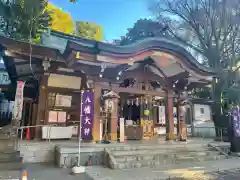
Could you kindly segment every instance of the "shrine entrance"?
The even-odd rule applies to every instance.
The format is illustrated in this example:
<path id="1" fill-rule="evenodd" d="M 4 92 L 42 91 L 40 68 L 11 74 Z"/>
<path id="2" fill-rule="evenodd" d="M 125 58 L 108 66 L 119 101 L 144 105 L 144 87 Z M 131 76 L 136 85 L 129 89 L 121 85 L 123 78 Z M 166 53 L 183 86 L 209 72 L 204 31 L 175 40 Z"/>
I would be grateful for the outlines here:
<path id="1" fill-rule="evenodd" d="M 120 95 L 119 108 L 119 116 L 120 118 L 124 118 L 125 122 L 125 135 L 126 139 L 131 140 L 151 139 L 153 136 L 157 135 L 157 127 L 159 126 L 166 127 L 165 123 L 160 121 L 159 118 L 159 110 L 160 110 L 159 106 L 160 104 L 164 104 L 164 97 L 159 97 L 147 95 L 140 95 L 138 94 L 136 95 L 124 93 L 119 93 Z M 165 112 L 164 110 L 164 114 L 165 116 Z"/>
<path id="2" fill-rule="evenodd" d="M 31 124 L 38 125 L 46 125 L 57 124 L 56 130 L 66 129 L 65 138 L 70 138 L 78 135 L 80 116 L 79 112 L 80 108 L 79 97 L 82 90 L 88 90 L 94 93 L 94 102 L 93 123 L 91 139 L 95 141 L 101 140 L 103 130 L 102 125 L 107 111 L 104 107 L 102 90 L 108 90 L 113 92 L 120 97 L 115 99 L 111 113 L 107 114 L 110 120 L 108 138 L 113 141 L 117 140 L 117 136 L 118 126 L 121 126 L 120 118 L 125 131 L 124 136 L 128 139 L 149 139 L 153 138 L 160 127 L 165 129 L 166 139 L 169 140 L 181 137 L 182 130 L 185 126 L 185 117 L 181 115 L 181 106 L 183 101 L 188 97 L 185 95 L 195 87 L 199 86 L 203 86 L 212 82 L 212 79 L 215 74 L 211 69 L 202 66 L 182 47 L 171 40 L 161 39 L 147 39 L 126 47 L 120 47 L 105 43 L 82 39 L 56 32 L 51 33 L 43 37 L 41 46 L 33 45 L 32 62 L 33 68 L 36 72 L 33 78 L 32 70 L 29 67 L 29 44 L 17 41 L 4 37 L 0 36 L 1 50 L 5 52 L 3 57 L 5 65 L 10 77 L 16 84 L 16 81 L 24 81 L 29 82 L 29 86 L 24 89 L 24 98 L 29 97 L 36 100 L 36 115 L 30 117 Z M 60 97 L 64 97 L 69 103 L 60 105 L 55 102 Z M 40 137 L 44 128 L 37 128 L 35 135 L 36 139 Z M 62 47 L 57 46 L 56 40 L 67 42 L 67 45 Z M 63 133 L 57 133 L 55 138 L 61 138 Z M 174 128 L 178 129 L 176 134 Z"/>

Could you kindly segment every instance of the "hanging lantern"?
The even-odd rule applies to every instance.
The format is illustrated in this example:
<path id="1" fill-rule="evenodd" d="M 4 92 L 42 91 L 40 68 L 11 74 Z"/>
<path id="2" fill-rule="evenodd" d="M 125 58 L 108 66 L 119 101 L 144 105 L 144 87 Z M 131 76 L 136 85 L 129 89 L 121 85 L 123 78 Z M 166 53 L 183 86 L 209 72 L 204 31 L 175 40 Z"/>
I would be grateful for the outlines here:
<path id="1" fill-rule="evenodd" d="M 45 60 L 42 62 L 42 65 L 44 69 L 44 71 L 47 71 L 51 65 L 50 62 L 51 61 Z"/>
<path id="2" fill-rule="evenodd" d="M 149 116 L 150 114 L 150 110 L 146 109 L 145 111 L 144 109 L 144 114 L 145 116 Z"/>
<path id="3" fill-rule="evenodd" d="M 111 113 L 112 111 L 113 113 L 114 108 L 114 104 L 113 99 L 109 99 L 105 100 L 105 107 L 106 111 Z"/>

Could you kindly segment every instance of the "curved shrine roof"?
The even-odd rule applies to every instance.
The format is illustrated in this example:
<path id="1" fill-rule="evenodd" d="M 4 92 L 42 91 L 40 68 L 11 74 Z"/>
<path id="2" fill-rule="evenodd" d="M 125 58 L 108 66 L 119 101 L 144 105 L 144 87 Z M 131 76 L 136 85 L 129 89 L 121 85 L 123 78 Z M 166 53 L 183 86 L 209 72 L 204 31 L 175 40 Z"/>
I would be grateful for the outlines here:
<path id="1" fill-rule="evenodd" d="M 180 59 L 190 66 L 196 71 L 198 70 L 204 73 L 209 74 L 215 74 L 214 70 L 205 66 L 201 64 L 183 47 L 178 43 L 175 42 L 175 41 L 164 38 L 149 38 L 138 42 L 131 45 L 123 46 L 118 46 L 111 44 L 96 41 L 77 37 L 76 36 L 68 35 L 60 32 L 52 31 L 50 34 L 50 38 L 47 36 L 43 42 L 45 46 L 46 45 L 57 48 L 64 53 L 70 49 L 72 50 L 90 53 L 97 55 L 104 56 L 115 59 L 116 61 L 128 58 L 133 58 L 143 53 L 148 52 L 148 55 L 155 52 L 155 51 L 164 52 L 168 54 L 172 55 Z M 51 37 L 55 37 L 52 40 Z M 52 43 L 53 46 L 49 45 Z"/>
<path id="2" fill-rule="evenodd" d="M 68 60 L 73 60 L 74 64 L 74 68 L 86 69 L 89 75 L 97 76 L 101 71 L 101 64 L 108 64 L 104 73 L 109 75 L 109 79 L 115 77 L 122 69 L 126 74 L 137 69 L 139 63 L 145 63 L 149 65 L 149 70 L 159 78 L 164 78 L 164 74 L 169 78 L 176 79 L 180 78 L 179 74 L 182 74 L 182 78 L 187 77 L 194 82 L 198 82 L 204 80 L 211 81 L 211 77 L 216 73 L 213 70 L 202 65 L 183 47 L 175 42 L 164 38 L 150 38 L 128 46 L 116 46 L 114 45 L 64 34 L 59 32 L 52 31 L 50 34 L 43 34 L 42 39 L 42 45 L 32 45 L 32 53 L 35 57 L 40 59 L 44 57 L 50 58 L 54 61 L 60 61 L 66 65 L 68 65 Z M 14 40 L 6 37 L 0 36 L 0 43 L 3 47 L 12 51 L 25 54 L 27 57 L 30 48 L 29 43 Z M 75 56 L 75 52 L 78 52 L 92 56 L 92 60 L 80 59 Z M 152 61 L 152 62 L 144 60 L 149 57 Z M 18 66 L 22 66 L 22 63 L 18 63 Z M 30 60 L 27 58 L 26 63 Z M 123 70 L 128 68 L 128 71 Z"/>

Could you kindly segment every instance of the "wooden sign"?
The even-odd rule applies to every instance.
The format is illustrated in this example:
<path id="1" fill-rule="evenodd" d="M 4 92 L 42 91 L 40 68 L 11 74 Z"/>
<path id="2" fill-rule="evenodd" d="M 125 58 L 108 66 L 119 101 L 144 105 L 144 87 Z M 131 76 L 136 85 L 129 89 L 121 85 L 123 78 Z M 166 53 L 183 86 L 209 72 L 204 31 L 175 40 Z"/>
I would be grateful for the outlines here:
<path id="1" fill-rule="evenodd" d="M 66 107 L 71 107 L 72 96 L 63 95 L 57 94 L 56 97 L 55 106 Z"/>
<path id="2" fill-rule="evenodd" d="M 154 134 L 154 131 L 153 126 L 154 128 L 153 120 L 141 120 L 141 124 L 143 128 L 143 139 L 146 140 L 150 139 L 152 138 Z"/>

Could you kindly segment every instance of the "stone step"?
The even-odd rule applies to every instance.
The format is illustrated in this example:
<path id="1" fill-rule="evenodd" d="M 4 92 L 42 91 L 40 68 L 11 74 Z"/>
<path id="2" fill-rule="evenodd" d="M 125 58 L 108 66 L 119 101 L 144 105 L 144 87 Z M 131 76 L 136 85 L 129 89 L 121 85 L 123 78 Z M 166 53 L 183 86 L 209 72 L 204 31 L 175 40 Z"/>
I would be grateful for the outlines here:
<path id="1" fill-rule="evenodd" d="M 187 149 L 181 150 L 175 150 L 173 149 L 168 151 L 164 150 L 154 150 L 156 151 L 144 150 L 128 151 L 111 151 L 111 152 L 114 157 L 123 156 L 129 156 L 144 155 L 148 155 L 150 154 L 152 155 L 165 154 L 163 155 L 168 154 L 182 154 L 180 155 L 185 154 L 204 154 L 204 152 L 215 152 L 213 151 L 208 151 L 208 149 L 195 150 L 197 149 L 191 150 Z"/>
<path id="2" fill-rule="evenodd" d="M 12 151 L 6 152 L 7 151 L 3 152 L 0 152 L 0 162 L 3 161 L 10 161 L 21 160 L 20 152 L 18 151 Z"/>
<path id="3" fill-rule="evenodd" d="M 156 154 L 155 153 L 149 154 L 151 153 L 145 154 L 137 154 L 133 155 L 119 156 L 114 156 L 115 160 L 119 162 L 127 162 L 143 160 L 159 160 L 161 161 L 171 159 L 175 159 L 185 157 L 195 157 L 197 158 L 220 155 L 218 152 L 212 151 L 207 151 L 205 152 L 194 152 L 182 154 L 180 153 Z"/>
<path id="4" fill-rule="evenodd" d="M 178 164 L 190 162 L 199 162 L 210 161 L 217 160 L 226 159 L 226 156 L 222 155 L 214 155 L 216 156 L 212 156 L 198 157 L 190 157 L 192 156 L 186 157 L 188 156 L 184 157 L 179 157 L 175 159 L 175 164 Z"/>
<path id="5" fill-rule="evenodd" d="M 10 136 L 6 134 L 2 135 L 0 135 L 0 142 L 10 141 L 14 141 L 18 138 L 14 136 Z"/>
<path id="6" fill-rule="evenodd" d="M 0 139 L 0 143 L 2 143 L 10 141 L 16 141 L 17 139 L 16 138 L 8 137 L 3 137 L 1 138 Z"/>
<path id="7" fill-rule="evenodd" d="M 182 164 L 182 163 L 186 164 L 190 164 L 198 162 L 207 161 L 217 160 L 221 159 L 225 159 L 225 156 L 218 155 L 220 156 L 216 157 L 213 157 L 205 159 L 198 159 L 194 157 L 185 158 L 179 159 L 174 160 L 176 161 L 161 161 L 149 160 L 145 160 L 137 161 L 129 163 L 130 162 L 125 163 L 119 162 L 117 160 L 117 163 L 115 167 L 115 169 L 122 169 L 139 168 L 147 167 L 152 168 L 159 168 L 165 166 L 170 166 L 174 164 Z"/>
<path id="8" fill-rule="evenodd" d="M 199 149 L 199 151 L 204 149 L 209 146 L 206 144 L 180 144 L 176 143 L 176 145 L 170 145 L 172 146 L 164 145 L 155 145 L 157 146 L 147 145 L 131 146 L 119 146 L 108 148 L 106 148 L 110 151 L 129 151 L 146 150 L 159 150 L 163 149 L 168 150 L 172 150 L 173 148 L 182 149 L 182 150 L 187 149 L 191 150 L 194 149 Z"/>
<path id="9" fill-rule="evenodd" d="M 3 143 L 1 141 L 0 144 L 0 152 L 4 151 L 5 152 L 14 150 L 16 143 L 13 141 L 7 141 Z"/>

